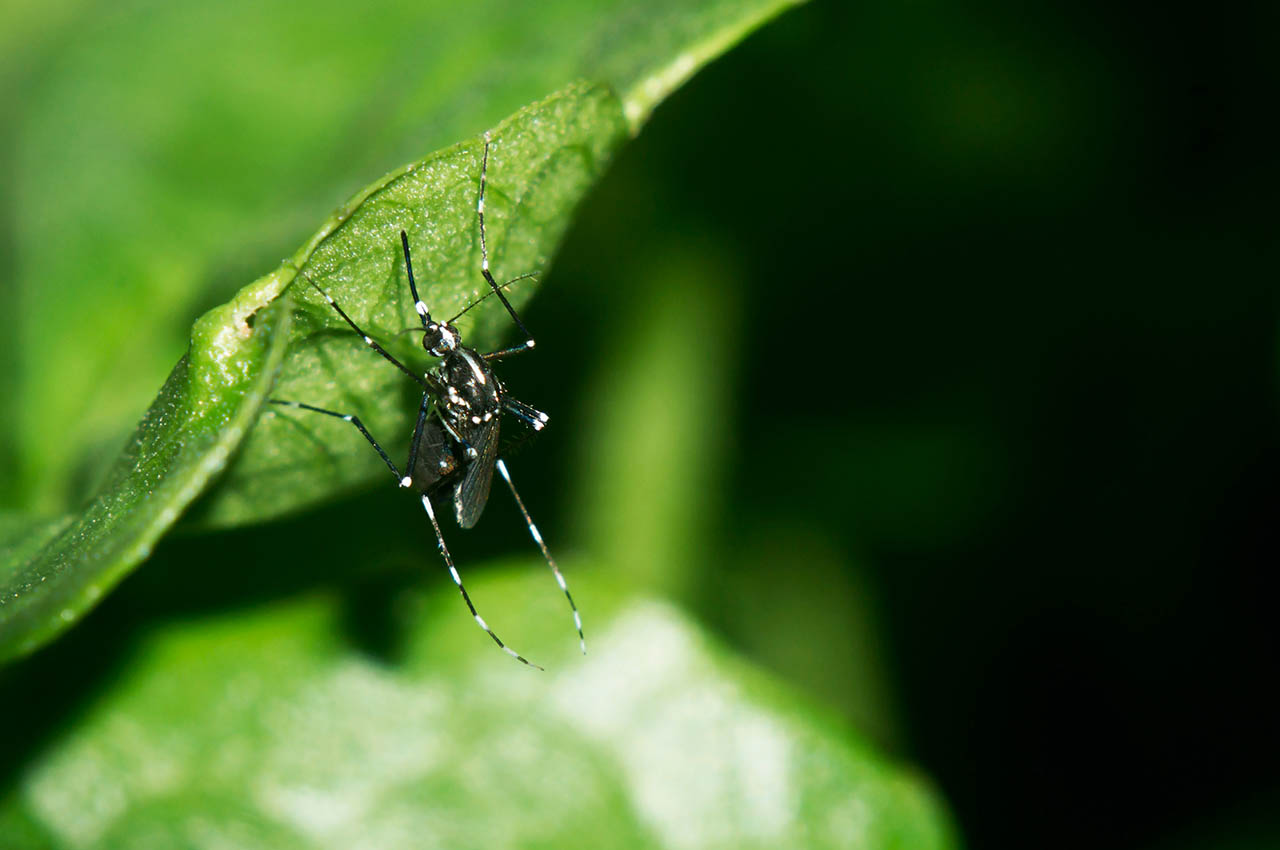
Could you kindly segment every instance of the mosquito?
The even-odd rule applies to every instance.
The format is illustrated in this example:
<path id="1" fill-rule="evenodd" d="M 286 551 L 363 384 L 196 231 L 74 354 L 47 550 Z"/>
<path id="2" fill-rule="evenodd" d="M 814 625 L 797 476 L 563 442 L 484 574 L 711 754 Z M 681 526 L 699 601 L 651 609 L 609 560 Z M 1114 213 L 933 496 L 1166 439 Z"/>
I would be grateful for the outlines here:
<path id="1" fill-rule="evenodd" d="M 491 138 L 485 132 L 477 203 L 482 275 L 492 290 L 446 321 L 436 321 L 417 291 L 407 233 L 400 234 L 409 288 L 422 326 L 422 348 L 440 362 L 421 375 L 401 362 L 361 328 L 325 290 L 304 274 L 305 278 L 366 345 L 421 386 L 423 392 L 404 474 L 357 416 L 293 401 L 270 398 L 269 402 L 333 417 L 352 424 L 382 459 L 402 489 L 416 488 L 434 531 L 442 558 L 474 620 L 503 651 L 531 668 L 542 669 L 506 644 L 481 616 L 468 593 L 444 539 L 433 501 L 452 502 L 454 516 L 460 528 L 474 528 L 487 503 L 495 469 L 507 485 L 528 529 L 570 606 L 582 653 L 586 652 L 581 617 L 564 577 L 515 486 L 506 462 L 499 456 L 500 420 L 504 413 L 520 420 L 537 432 L 548 423 L 548 415 L 509 395 L 492 367 L 495 361 L 533 349 L 536 341 L 503 292 L 504 286 L 532 275 L 524 275 L 499 286 L 490 269 L 485 226 L 485 199 Z M 498 297 L 524 339 L 521 343 L 484 354 L 465 344 L 453 322 L 492 294 Z"/>

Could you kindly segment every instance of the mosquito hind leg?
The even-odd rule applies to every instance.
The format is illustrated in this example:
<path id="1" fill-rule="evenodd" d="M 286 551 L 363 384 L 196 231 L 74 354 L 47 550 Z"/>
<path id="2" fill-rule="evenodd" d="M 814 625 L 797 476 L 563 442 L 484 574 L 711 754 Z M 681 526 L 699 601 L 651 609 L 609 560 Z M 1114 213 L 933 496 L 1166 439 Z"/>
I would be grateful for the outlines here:
<path id="1" fill-rule="evenodd" d="M 531 536 L 539 548 L 571 608 L 574 624 L 579 635 L 581 652 L 585 655 L 586 649 L 581 617 L 564 577 L 550 552 L 514 484 L 505 463 L 502 459 L 498 459 L 495 464 L 496 469 L 507 484 L 524 519 Z"/>
<path id="2" fill-rule="evenodd" d="M 549 420 L 548 415 L 516 399 L 508 397 L 504 399 L 504 409 L 508 412 L 525 422 L 536 431 L 542 430 Z"/>
<path id="3" fill-rule="evenodd" d="M 422 497 L 422 503 L 433 527 L 438 543 L 438 547 L 452 578 L 469 610 L 476 622 L 502 650 L 527 666 L 540 670 L 545 669 L 530 661 L 502 641 L 478 612 L 463 584 L 445 542 L 429 496 L 425 494 Z"/>

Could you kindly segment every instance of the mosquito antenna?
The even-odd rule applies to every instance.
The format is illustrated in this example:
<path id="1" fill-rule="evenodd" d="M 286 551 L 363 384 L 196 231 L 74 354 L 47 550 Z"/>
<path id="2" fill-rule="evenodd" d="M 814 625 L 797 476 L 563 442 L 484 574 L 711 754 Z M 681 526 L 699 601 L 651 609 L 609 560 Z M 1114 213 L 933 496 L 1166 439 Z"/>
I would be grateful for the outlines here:
<path id="1" fill-rule="evenodd" d="M 492 291 L 478 297 L 447 321 L 451 324 L 463 315 L 493 295 Z M 532 271 L 518 276 L 509 280 L 501 285 L 501 289 L 505 289 L 519 281 L 535 277 L 542 272 L 538 271 Z"/>

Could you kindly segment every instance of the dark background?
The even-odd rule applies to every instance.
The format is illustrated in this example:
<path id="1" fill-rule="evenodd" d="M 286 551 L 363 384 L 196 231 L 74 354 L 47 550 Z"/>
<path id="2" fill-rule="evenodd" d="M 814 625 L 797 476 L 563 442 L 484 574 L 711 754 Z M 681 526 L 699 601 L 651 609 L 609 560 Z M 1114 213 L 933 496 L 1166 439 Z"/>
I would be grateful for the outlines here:
<path id="1" fill-rule="evenodd" d="M 1276 398 L 1275 137 L 1262 128 L 1276 89 L 1260 72 L 1278 22 L 1275 8 L 969 3 L 827 3 L 796 9 L 707 70 L 662 108 L 590 201 L 547 286 L 564 296 L 535 303 L 528 320 L 551 345 L 512 373 L 515 386 L 539 372 L 564 374 L 564 399 L 542 390 L 538 402 L 551 411 L 579 408 L 589 362 L 620 325 L 657 328 L 687 307 L 733 342 L 729 416 L 709 407 L 704 423 L 725 457 L 703 503 L 715 511 L 715 558 L 685 589 L 728 639 L 835 704 L 863 729 L 937 778 L 972 847 L 1090 847 L 1262 845 L 1280 835 L 1274 598 L 1280 463 Z M 678 293 L 667 300 L 635 292 L 635 270 L 689 247 L 730 260 L 684 308 L 678 294 L 689 280 L 649 281 Z M 553 506 L 554 468 L 575 456 L 559 437 L 521 461 L 531 498 Z M 870 642 L 881 687 L 873 704 L 855 676 L 854 641 Z"/>

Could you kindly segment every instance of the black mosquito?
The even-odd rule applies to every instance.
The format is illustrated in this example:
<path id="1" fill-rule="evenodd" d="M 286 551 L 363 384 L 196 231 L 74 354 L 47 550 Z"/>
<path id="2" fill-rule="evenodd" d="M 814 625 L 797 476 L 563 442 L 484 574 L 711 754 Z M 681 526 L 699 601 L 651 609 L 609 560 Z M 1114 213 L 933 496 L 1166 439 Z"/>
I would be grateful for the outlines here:
<path id="1" fill-rule="evenodd" d="M 549 420 L 546 414 L 508 395 L 492 367 L 493 361 L 533 349 L 536 342 L 506 297 L 490 271 L 485 230 L 485 196 L 490 137 L 485 133 L 477 205 L 481 251 L 481 274 L 497 296 L 525 340 L 514 346 L 483 354 L 464 344 L 453 322 L 485 298 L 473 302 L 449 320 L 437 322 L 417 292 L 407 234 L 400 234 L 409 288 L 422 325 L 422 347 L 440 361 L 434 368 L 420 375 L 409 368 L 366 333 L 326 291 L 304 274 L 310 284 L 370 348 L 422 386 L 423 393 L 404 475 L 356 416 L 292 401 L 270 399 L 270 403 L 319 413 L 351 423 L 377 452 L 403 488 L 416 488 L 433 527 L 445 565 L 476 622 L 502 650 L 527 665 L 541 669 L 503 642 L 478 612 L 465 588 L 443 537 L 432 499 L 444 495 L 452 500 L 455 518 L 461 528 L 471 528 L 478 522 L 488 499 L 495 468 L 507 485 L 531 535 L 569 603 L 584 654 L 585 648 L 581 619 L 564 578 L 513 483 L 508 467 L 499 454 L 500 417 L 505 411 L 539 432 Z"/>

